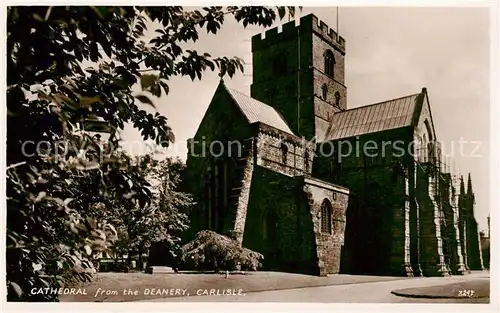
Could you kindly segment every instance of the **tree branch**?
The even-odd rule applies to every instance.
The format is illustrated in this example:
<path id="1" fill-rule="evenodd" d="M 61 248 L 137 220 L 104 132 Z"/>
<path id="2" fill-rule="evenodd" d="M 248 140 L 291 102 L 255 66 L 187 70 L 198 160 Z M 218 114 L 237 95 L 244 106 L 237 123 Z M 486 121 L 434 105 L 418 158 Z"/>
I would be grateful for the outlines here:
<path id="1" fill-rule="evenodd" d="M 8 170 L 13 169 L 13 168 L 21 166 L 26 164 L 26 161 L 21 161 L 23 162 L 16 163 L 11 165 L 6 168 Z"/>

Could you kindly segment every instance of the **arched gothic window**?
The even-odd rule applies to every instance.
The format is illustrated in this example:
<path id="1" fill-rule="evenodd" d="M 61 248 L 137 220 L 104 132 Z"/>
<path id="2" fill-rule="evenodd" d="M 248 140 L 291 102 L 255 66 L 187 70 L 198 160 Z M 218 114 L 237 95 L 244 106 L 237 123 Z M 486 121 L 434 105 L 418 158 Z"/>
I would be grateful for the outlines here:
<path id="1" fill-rule="evenodd" d="M 304 165 L 306 173 L 308 170 L 309 172 L 309 153 L 308 149 L 306 149 L 304 155 Z"/>
<path id="2" fill-rule="evenodd" d="M 287 162 L 288 147 L 284 142 L 282 142 L 280 147 L 282 154 L 282 161 L 285 166 Z"/>
<path id="3" fill-rule="evenodd" d="M 334 77 L 334 74 L 335 60 L 333 52 L 330 50 L 328 50 L 324 52 L 325 74 L 331 77 Z"/>
<path id="4" fill-rule="evenodd" d="M 208 229 L 220 232 L 224 229 L 224 219 L 227 213 L 228 202 L 230 190 L 231 187 L 229 182 L 230 176 L 229 177 L 230 170 L 228 166 L 228 162 L 221 159 L 214 160 L 214 161 L 207 169 L 206 180 L 204 183 L 205 188 L 204 195 L 208 216 Z"/>
<path id="5" fill-rule="evenodd" d="M 332 207 L 331 203 L 328 199 L 324 199 L 324 200 L 321 206 L 321 232 L 331 234 L 332 228 Z"/>
<path id="6" fill-rule="evenodd" d="M 340 107 L 340 93 L 337 91 L 336 91 L 334 96 L 335 98 L 335 105 L 338 107 Z"/>
<path id="7" fill-rule="evenodd" d="M 326 101 L 327 97 L 328 88 L 326 84 L 323 84 L 321 88 L 322 90 L 322 99 Z"/>

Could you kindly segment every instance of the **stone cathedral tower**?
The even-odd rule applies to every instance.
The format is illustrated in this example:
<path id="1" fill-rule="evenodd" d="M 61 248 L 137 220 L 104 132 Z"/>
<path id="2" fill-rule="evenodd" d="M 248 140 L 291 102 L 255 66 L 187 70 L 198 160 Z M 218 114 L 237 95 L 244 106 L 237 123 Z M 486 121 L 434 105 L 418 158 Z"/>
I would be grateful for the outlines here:
<path id="1" fill-rule="evenodd" d="M 425 87 L 415 93 L 347 110 L 347 89 L 345 85 L 345 59 L 346 47 L 344 39 L 311 14 L 301 18 L 299 23 L 292 21 L 252 37 L 253 71 L 251 97 L 220 82 L 190 145 L 187 161 L 186 179 L 198 205 L 191 213 L 190 239 L 197 231 L 208 229 L 234 238 L 244 247 L 262 253 L 265 257 L 261 269 L 324 275 L 340 273 L 371 275 L 435 276 L 467 273 L 466 262 L 480 264 L 479 243 L 472 212 L 473 200 L 472 185 L 467 194 L 462 183 L 459 201 L 451 185 L 451 176 L 441 165 L 439 142 L 435 132 L 428 92 Z M 344 153 L 342 158 L 318 153 L 324 145 L 338 147 L 347 141 L 352 145 L 377 142 L 377 152 Z M 394 145 L 385 146 L 387 142 L 404 144 L 406 153 L 400 154 Z M 205 152 L 214 143 L 218 143 L 214 152 Z M 239 149 L 232 150 L 233 143 L 239 143 Z"/>
<path id="2" fill-rule="evenodd" d="M 295 134 L 308 140 L 315 136 L 318 142 L 324 139 L 332 118 L 335 113 L 346 109 L 346 99 L 347 89 L 345 85 L 345 40 L 337 34 L 323 22 L 320 23 L 315 15 L 308 15 L 300 19 L 300 25 L 296 25 L 295 21 L 288 22 L 280 28 L 274 28 L 266 31 L 264 39 L 260 34 L 253 36 L 252 40 L 253 66 L 253 83 L 251 87 L 251 97 L 273 106 L 286 120 Z"/>

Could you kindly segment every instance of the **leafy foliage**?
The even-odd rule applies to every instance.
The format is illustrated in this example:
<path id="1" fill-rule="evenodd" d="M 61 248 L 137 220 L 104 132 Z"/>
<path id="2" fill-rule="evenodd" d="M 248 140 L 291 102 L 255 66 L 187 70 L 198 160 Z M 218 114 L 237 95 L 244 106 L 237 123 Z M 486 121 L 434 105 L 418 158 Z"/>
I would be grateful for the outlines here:
<path id="1" fill-rule="evenodd" d="M 175 138 L 166 118 L 158 113 L 149 113 L 144 107 L 154 105 L 151 96 L 158 97 L 169 92 L 169 79 L 175 76 L 186 76 L 200 80 L 205 70 L 218 71 L 221 77 L 243 71 L 242 60 L 236 57 L 216 57 L 193 50 L 185 50 L 180 46 L 186 42 L 196 42 L 200 31 L 216 34 L 228 14 L 244 25 L 270 26 L 277 17 L 275 9 L 262 7 L 209 7 L 189 12 L 180 7 L 86 7 L 68 6 L 41 7 L 26 6 L 7 8 L 7 275 L 8 301 L 57 301 L 57 295 L 29 293 L 33 288 L 58 287 L 72 280 L 80 281 L 89 280 L 93 269 L 92 258 L 124 239 L 122 225 L 110 212 L 125 215 L 131 210 L 141 216 L 151 216 L 153 208 L 158 209 L 147 174 L 134 162 L 118 150 L 118 134 L 127 122 L 140 131 L 144 140 L 151 139 L 159 146 L 168 147 Z M 169 227 L 180 228 L 184 224 L 176 213 L 164 217 Z M 152 22 L 159 26 L 154 37 L 146 41 L 144 33 Z M 88 130 L 102 128 L 109 132 L 109 138 L 102 140 Z M 141 221 L 128 235 L 127 241 L 147 227 Z M 293 8 L 278 7 L 277 12 L 281 18 L 294 12 Z M 143 91 L 137 94 L 131 88 L 138 83 Z M 156 233 L 145 237 L 162 237 Z M 161 204 L 175 206 L 171 201 Z"/>
<path id="2" fill-rule="evenodd" d="M 21 165 L 7 171 L 7 277 L 10 290 L 9 299 L 30 300 L 47 300 L 50 295 L 32 295 L 25 292 L 34 288 L 61 286 L 69 281 L 64 278 L 76 279 L 78 281 L 89 281 L 93 266 L 91 260 L 93 254 L 108 250 L 117 236 L 114 226 L 103 220 L 96 220 L 95 213 L 99 211 L 99 205 L 107 199 L 107 194 L 111 188 L 115 194 L 124 190 L 124 176 L 119 167 L 119 163 L 107 160 L 98 165 L 99 169 L 95 170 L 96 164 L 90 159 L 97 156 L 97 151 L 87 150 L 87 157 L 44 155 L 35 163 Z M 142 190 L 141 186 L 133 185 L 132 188 L 147 194 L 147 190 Z M 72 138 L 78 141 L 86 136 L 75 134 Z"/>
<path id="3" fill-rule="evenodd" d="M 239 264 L 242 269 L 251 270 L 255 271 L 261 266 L 261 262 L 264 258 L 262 254 L 243 247 L 234 239 L 216 233 L 212 231 L 205 230 L 199 232 L 194 240 L 183 246 L 183 260 L 185 263 L 201 269 L 209 269 L 217 271 L 222 270 L 234 270 Z"/>
<path id="4" fill-rule="evenodd" d="M 146 155 L 135 160 L 134 164 L 138 167 L 137 171 L 143 173 L 151 185 L 151 199 L 149 205 L 141 206 L 136 203 L 130 206 L 118 203 L 105 211 L 104 218 L 116 227 L 118 240 L 113 244 L 113 251 L 118 255 L 139 255 L 139 266 L 143 265 L 142 254 L 147 252 L 154 242 L 165 242 L 171 249 L 172 257 L 177 257 L 176 252 L 180 250 L 180 233 L 188 228 L 188 219 L 186 213 L 194 203 L 190 194 L 177 190 L 181 180 L 181 174 L 186 165 L 179 159 L 167 158 L 160 161 L 154 159 L 152 155 Z M 130 194 L 123 197 L 131 197 Z"/>

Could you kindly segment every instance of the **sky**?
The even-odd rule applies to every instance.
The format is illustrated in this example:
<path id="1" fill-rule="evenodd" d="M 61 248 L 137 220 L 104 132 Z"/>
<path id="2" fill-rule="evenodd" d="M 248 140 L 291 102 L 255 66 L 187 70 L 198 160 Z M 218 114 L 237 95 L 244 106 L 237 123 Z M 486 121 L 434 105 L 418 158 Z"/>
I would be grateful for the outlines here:
<path id="1" fill-rule="evenodd" d="M 346 40 L 346 65 L 347 107 L 352 108 L 420 92 L 423 87 L 427 88 L 437 139 L 442 142 L 445 153 L 452 155 L 454 169 L 466 178 L 470 172 L 476 199 L 475 215 L 481 231 L 486 229 L 486 219 L 489 213 L 489 169 L 490 141 L 489 130 L 490 80 L 489 13 L 488 8 L 388 7 L 339 7 L 338 33 Z M 176 137 L 176 143 L 165 151 L 167 155 L 186 158 L 187 150 L 186 140 L 194 136 L 219 82 L 218 74 L 207 72 L 200 81 L 177 77 L 170 81 L 170 94 L 153 100 L 159 113 L 167 117 Z M 216 36 L 201 32 L 199 41 L 182 47 L 186 49 L 192 48 L 216 56 L 238 56 L 246 62 L 244 74 L 237 74 L 233 79 L 225 78 L 226 85 L 249 95 L 252 80 L 251 55 L 251 36 L 263 32 L 265 28 L 245 27 L 228 18 Z M 301 16 L 312 13 L 334 29 L 337 24 L 336 7 L 310 8 L 304 7 Z M 121 135 L 129 151 L 135 154 L 143 153 L 141 135 L 128 125 Z M 156 25 L 149 23 L 147 36 L 152 36 Z M 460 139 L 465 142 L 460 152 Z M 275 25 L 287 22 L 287 18 Z"/>

